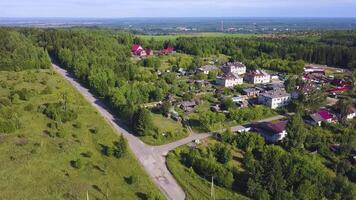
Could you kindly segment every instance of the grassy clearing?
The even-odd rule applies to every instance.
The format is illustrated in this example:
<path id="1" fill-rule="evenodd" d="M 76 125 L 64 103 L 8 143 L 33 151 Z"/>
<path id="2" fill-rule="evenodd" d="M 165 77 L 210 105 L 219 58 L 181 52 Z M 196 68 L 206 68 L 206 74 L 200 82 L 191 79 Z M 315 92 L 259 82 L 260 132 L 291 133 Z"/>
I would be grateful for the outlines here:
<path id="1" fill-rule="evenodd" d="M 147 193 L 164 199 L 164 197 L 152 182 L 134 157 L 130 151 L 122 158 L 118 159 L 112 156 L 105 156 L 101 153 L 103 144 L 111 147 L 118 137 L 110 126 L 84 99 L 80 94 L 58 75 L 54 74 L 48 70 L 42 71 L 31 70 L 22 72 L 0 72 L 0 81 L 4 87 L 0 87 L 0 96 L 6 99 L 11 90 L 26 88 L 32 90 L 33 94 L 29 101 L 20 101 L 9 106 L 18 114 L 22 127 L 16 131 L 8 134 L 0 133 L 0 199 L 85 199 L 88 191 L 90 199 L 105 199 L 107 194 L 109 199 L 144 199 Z M 37 110 L 38 106 L 51 102 L 57 102 L 63 92 L 68 95 L 69 104 L 79 116 L 76 120 L 62 124 L 58 124 L 57 134 L 51 135 L 46 133 L 52 129 L 47 124 L 54 122 Z M 78 170 L 70 165 L 70 161 L 78 159 L 81 161 L 81 166 Z M 41 94 L 46 87 L 52 88 L 52 94 Z M 30 104 L 35 108 L 27 112 L 24 107 Z M 27 82 L 23 81 L 30 74 L 35 77 Z M 132 183 L 128 180 L 130 176 L 134 177 Z M 83 156 L 89 151 L 90 156 Z M 95 128 L 95 132 L 89 131 Z"/>
<path id="2" fill-rule="evenodd" d="M 243 38 L 254 37 L 258 37 L 265 36 L 262 34 L 245 34 L 231 33 L 213 32 L 204 32 L 200 33 L 193 33 L 169 35 L 138 35 L 136 36 L 146 40 L 152 39 L 152 38 L 159 41 L 168 40 L 174 40 L 180 37 L 234 37 Z"/>
<path id="3" fill-rule="evenodd" d="M 155 138 L 151 136 L 146 136 L 141 138 L 143 142 L 153 145 L 160 145 L 172 142 L 183 138 L 188 136 L 188 132 L 182 125 L 182 124 L 172 119 L 168 118 L 165 117 L 160 114 L 156 114 L 152 113 L 152 118 L 154 125 L 158 128 L 159 136 L 160 137 Z"/>
<path id="4" fill-rule="evenodd" d="M 169 169 L 175 177 L 178 182 L 183 188 L 186 194 L 186 199 L 192 200 L 211 199 L 211 183 L 208 181 L 202 178 L 197 174 L 195 173 L 193 169 L 188 168 L 181 164 L 179 156 L 179 152 L 186 147 L 181 147 L 173 152 L 169 153 L 167 157 L 167 164 Z M 244 196 L 224 188 L 218 186 L 214 186 L 215 198 L 216 200 L 223 199 L 231 199 L 238 200 L 249 199 Z"/>

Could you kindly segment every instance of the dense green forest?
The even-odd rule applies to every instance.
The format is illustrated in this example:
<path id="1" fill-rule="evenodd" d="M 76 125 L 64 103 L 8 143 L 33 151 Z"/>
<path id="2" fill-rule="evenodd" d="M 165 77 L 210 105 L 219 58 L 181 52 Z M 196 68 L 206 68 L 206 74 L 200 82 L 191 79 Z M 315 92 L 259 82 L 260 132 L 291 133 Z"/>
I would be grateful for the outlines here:
<path id="1" fill-rule="evenodd" d="M 18 32 L 11 30 L 4 29 L 0 29 L 0 70 L 12 70 L 33 69 L 48 68 L 50 65 L 50 61 L 48 55 L 44 49 L 37 46 L 29 39 L 23 35 Z"/>
<path id="2" fill-rule="evenodd" d="M 161 48 L 167 46 L 174 46 L 178 51 L 203 57 L 211 55 L 222 54 L 229 55 L 233 59 L 240 60 L 245 63 L 251 68 L 264 68 L 282 72 L 293 73 L 301 72 L 304 65 L 303 61 L 309 63 L 325 64 L 327 65 L 352 69 L 356 67 L 356 31 L 336 31 L 334 32 L 308 33 L 293 35 L 278 35 L 262 37 L 249 37 L 245 38 L 233 37 L 181 37 L 174 40 L 169 40 L 165 41 L 152 39 L 148 40 L 144 40 L 136 39 L 136 42 L 142 43 L 151 48 Z"/>

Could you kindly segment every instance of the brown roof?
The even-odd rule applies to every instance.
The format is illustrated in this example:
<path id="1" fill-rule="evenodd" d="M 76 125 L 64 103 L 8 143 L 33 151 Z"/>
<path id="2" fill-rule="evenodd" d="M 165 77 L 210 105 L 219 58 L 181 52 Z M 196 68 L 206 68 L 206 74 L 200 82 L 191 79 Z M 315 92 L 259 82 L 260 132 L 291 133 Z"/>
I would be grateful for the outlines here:
<path id="1" fill-rule="evenodd" d="M 230 80 L 238 78 L 232 73 L 230 71 L 229 73 L 225 73 L 220 77 L 226 80 Z"/>
<path id="2" fill-rule="evenodd" d="M 286 131 L 287 123 L 288 125 L 288 120 L 283 120 L 285 121 L 271 122 L 265 122 L 260 124 L 259 127 L 260 128 L 268 132 L 273 134 L 277 134 L 283 132 L 285 129 Z"/>

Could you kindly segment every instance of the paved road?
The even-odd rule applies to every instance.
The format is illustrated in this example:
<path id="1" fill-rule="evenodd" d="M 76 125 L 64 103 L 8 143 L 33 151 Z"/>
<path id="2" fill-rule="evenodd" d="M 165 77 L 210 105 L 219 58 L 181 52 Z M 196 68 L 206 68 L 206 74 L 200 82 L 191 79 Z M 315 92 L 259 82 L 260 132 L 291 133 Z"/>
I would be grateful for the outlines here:
<path id="1" fill-rule="evenodd" d="M 150 146 L 146 144 L 129 132 L 125 125 L 118 120 L 114 116 L 104 104 L 104 103 L 92 95 L 86 88 L 79 84 L 73 76 L 64 69 L 54 64 L 51 64 L 56 72 L 61 75 L 67 80 L 84 96 L 86 100 L 94 106 L 99 112 L 113 127 L 118 135 L 122 133 L 127 140 L 132 151 L 144 168 L 147 173 L 151 176 L 155 183 L 164 193 L 168 199 L 177 200 L 185 200 L 185 194 L 183 190 L 176 181 L 173 176 L 169 171 L 166 165 L 166 161 L 165 157 L 168 152 L 178 147 L 189 143 L 197 139 L 203 139 L 212 135 L 212 133 L 191 134 L 187 137 L 177 141 L 161 146 Z M 273 117 L 258 121 L 256 122 L 261 122 L 272 121 L 284 118 L 285 116 L 278 115 Z"/>
<path id="2" fill-rule="evenodd" d="M 52 64 L 56 72 L 61 75 L 73 85 L 99 112 L 114 128 L 117 134 L 121 134 L 122 133 L 127 140 L 131 149 L 148 174 L 152 177 L 155 183 L 164 193 L 168 199 L 177 200 L 185 200 L 185 194 L 182 188 L 178 184 L 172 175 L 167 168 L 165 163 L 165 159 L 164 155 L 169 151 L 181 145 L 183 145 L 197 138 L 202 138 L 210 136 L 208 135 L 192 135 L 182 140 L 165 147 L 157 147 L 149 146 L 145 144 L 136 137 L 130 133 L 124 128 L 126 127 L 112 115 L 101 101 L 94 97 L 89 91 L 89 90 L 79 84 L 75 78 L 65 70 L 54 64 Z"/>

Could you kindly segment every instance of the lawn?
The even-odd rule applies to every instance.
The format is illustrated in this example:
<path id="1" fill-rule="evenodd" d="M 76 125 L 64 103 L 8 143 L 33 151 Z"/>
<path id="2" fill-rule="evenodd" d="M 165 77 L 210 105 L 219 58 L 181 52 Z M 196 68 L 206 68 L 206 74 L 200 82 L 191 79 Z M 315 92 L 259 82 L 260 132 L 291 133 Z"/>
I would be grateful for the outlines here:
<path id="1" fill-rule="evenodd" d="M 183 188 L 186 194 L 186 198 L 189 200 L 211 199 L 211 183 L 194 172 L 194 170 L 186 167 L 179 161 L 179 152 L 183 149 L 188 147 L 182 147 L 168 154 L 167 159 L 167 164 L 169 169 L 174 176 L 178 182 Z M 225 188 L 220 187 L 215 185 L 214 187 L 215 199 L 219 200 L 220 199 L 232 199 L 237 200 L 248 199 L 248 198 Z"/>
<path id="2" fill-rule="evenodd" d="M 183 127 L 181 123 L 169 118 L 167 118 L 159 114 L 152 113 L 152 117 L 153 123 L 157 128 L 159 133 L 159 136 L 155 138 L 156 137 L 149 136 L 141 137 L 141 140 L 148 144 L 155 145 L 160 145 L 172 142 L 183 138 L 188 136 L 189 134 L 187 130 Z"/>
<path id="3" fill-rule="evenodd" d="M 0 98 L 7 98 L 11 90 L 26 88 L 32 90 L 32 95 L 28 101 L 21 100 L 5 108 L 11 110 L 17 115 L 21 125 L 20 129 L 8 134 L 0 133 L 0 192 L 0 199 L 24 199 L 28 200 L 47 199 L 86 199 L 87 192 L 91 199 L 144 199 L 149 195 L 164 199 L 162 193 L 158 190 L 130 151 L 123 158 L 116 158 L 112 156 L 104 156 L 102 152 L 104 146 L 112 147 L 114 141 L 118 141 L 118 136 L 111 127 L 83 97 L 63 79 L 49 70 L 40 71 L 34 70 L 19 72 L 0 72 Z M 46 103 L 58 102 L 63 94 L 67 94 L 68 104 L 78 115 L 77 119 L 66 123 L 56 123 L 38 111 L 38 107 Z M 80 160 L 80 165 L 77 169 L 71 165 L 72 160 Z M 52 92 L 42 93 L 46 87 L 51 88 Z M 0 104 L 0 109 L 4 109 Z"/>

